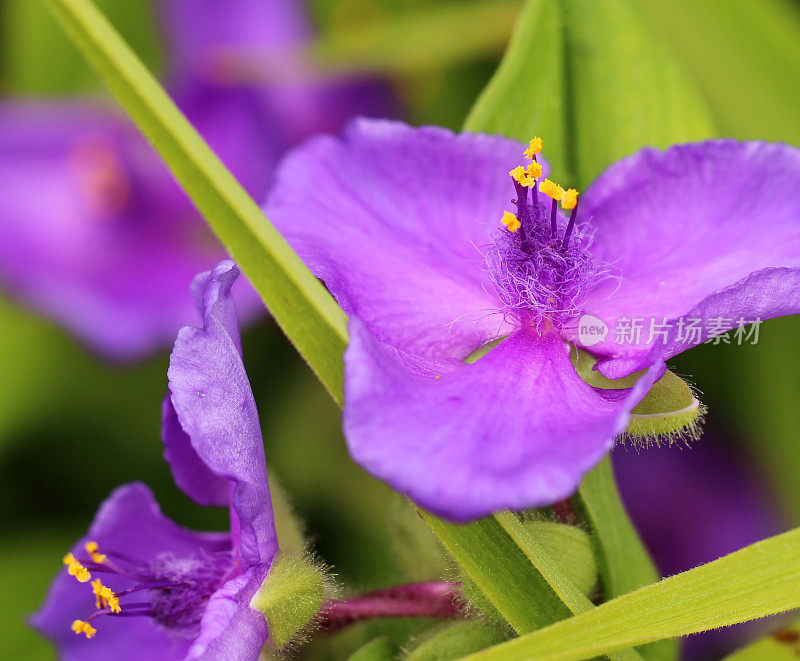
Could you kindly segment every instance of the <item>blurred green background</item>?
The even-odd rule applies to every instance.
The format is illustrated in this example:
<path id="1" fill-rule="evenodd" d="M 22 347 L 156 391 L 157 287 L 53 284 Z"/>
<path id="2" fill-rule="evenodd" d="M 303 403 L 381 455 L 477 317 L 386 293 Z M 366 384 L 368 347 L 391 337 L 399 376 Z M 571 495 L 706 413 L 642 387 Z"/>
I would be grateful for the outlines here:
<path id="1" fill-rule="evenodd" d="M 100 501 L 119 483 L 140 479 L 152 487 L 167 514 L 190 528 L 224 528 L 226 512 L 199 509 L 176 489 L 161 455 L 159 416 L 166 383 L 167 349 L 143 364 L 122 367 L 103 364 L 62 331 L 9 301 L 0 301 L 0 657 L 11 659 L 53 658 L 49 645 L 24 626 L 24 618 L 39 604 L 66 548 L 84 531 Z M 397 560 L 391 551 L 391 493 L 348 460 L 339 428 L 339 411 L 274 326 L 267 319 L 245 332 L 245 359 L 259 406 L 271 472 L 284 486 L 306 523 L 320 555 L 349 588 L 378 587 L 400 579 Z M 700 87 L 712 111 L 719 134 L 744 139 L 760 138 L 800 144 L 800 6 L 787 0 L 641 0 L 635 5 L 644 20 L 651 22 Z M 788 318 L 765 323 L 757 346 L 702 346 L 674 360 L 671 367 L 697 384 L 710 411 L 709 422 L 726 431 L 731 451 L 741 454 L 769 481 L 778 507 L 792 524 L 800 523 L 800 355 L 800 319 Z M 468 53 L 469 35 L 456 34 L 461 47 L 422 55 L 406 65 L 395 62 L 384 67 L 405 105 L 410 121 L 458 127 L 497 64 L 516 4 L 497 0 L 498 25 L 478 27 L 484 38 L 476 55 Z M 63 95 L 78 90 L 99 89 L 98 83 L 38 0 L 4 0 L 0 7 L 0 92 L 4 95 Z M 315 0 L 309 7 L 322 36 L 372 20 L 409 26 L 408 16 L 423 15 L 455 4 L 428 0 Z M 159 70 L 163 57 L 151 0 L 96 0 L 148 64 Z M 408 50 L 426 37 L 408 28 Z M 334 653 L 318 648 L 318 657 Z"/>

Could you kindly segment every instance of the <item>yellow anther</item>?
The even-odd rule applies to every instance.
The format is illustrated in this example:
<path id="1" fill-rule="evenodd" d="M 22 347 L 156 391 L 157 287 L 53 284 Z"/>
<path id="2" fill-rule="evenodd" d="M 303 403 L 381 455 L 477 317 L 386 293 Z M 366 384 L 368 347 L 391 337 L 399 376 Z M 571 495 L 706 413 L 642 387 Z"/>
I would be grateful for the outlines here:
<path id="1" fill-rule="evenodd" d="M 548 179 L 546 179 L 539 184 L 539 191 L 557 201 L 561 200 L 565 191 L 560 185 Z"/>
<path id="2" fill-rule="evenodd" d="M 525 168 L 522 166 L 518 166 L 509 172 L 509 174 L 513 179 L 519 183 L 523 182 L 527 175 Z"/>
<path id="3" fill-rule="evenodd" d="M 63 564 L 67 566 L 69 574 L 75 577 L 78 581 L 83 583 L 88 582 L 91 578 L 90 572 L 77 560 L 72 553 L 68 553 L 62 560 Z"/>
<path id="4" fill-rule="evenodd" d="M 89 554 L 94 562 L 101 564 L 106 560 L 107 556 L 103 554 L 97 552 L 98 547 L 98 543 L 94 541 L 88 541 L 84 546 L 85 549 Z"/>
<path id="5" fill-rule="evenodd" d="M 81 633 L 85 634 L 86 638 L 89 639 L 93 638 L 97 631 L 94 627 L 91 626 L 88 622 L 80 620 L 74 620 L 71 626 L 72 631 L 76 634 L 80 635 Z"/>
<path id="6" fill-rule="evenodd" d="M 532 162 L 527 165 L 526 171 L 527 175 L 532 178 L 537 179 L 542 175 L 542 165 L 537 162 Z"/>
<path id="7" fill-rule="evenodd" d="M 98 609 L 102 608 L 109 607 L 112 613 L 117 613 L 121 611 L 119 600 L 115 593 L 109 588 L 103 585 L 101 579 L 96 579 L 91 583 L 95 597 L 95 604 Z"/>
<path id="8" fill-rule="evenodd" d="M 90 572 L 81 564 L 76 562 L 68 566 L 68 573 L 76 578 L 79 582 L 84 583 L 88 582 L 91 578 Z"/>
<path id="9" fill-rule="evenodd" d="M 569 210 L 574 209 L 577 205 L 577 201 L 579 193 L 576 189 L 571 188 L 564 191 L 562 196 L 561 203 L 563 209 Z"/>
<path id="10" fill-rule="evenodd" d="M 521 224 L 516 215 L 508 211 L 504 211 L 503 215 L 501 219 L 502 224 L 505 225 L 510 232 L 516 232 L 520 228 Z"/>
<path id="11" fill-rule="evenodd" d="M 527 158 L 531 159 L 537 154 L 541 152 L 543 146 L 543 142 L 541 138 L 537 136 L 530 140 L 529 147 L 525 150 L 524 155 Z"/>

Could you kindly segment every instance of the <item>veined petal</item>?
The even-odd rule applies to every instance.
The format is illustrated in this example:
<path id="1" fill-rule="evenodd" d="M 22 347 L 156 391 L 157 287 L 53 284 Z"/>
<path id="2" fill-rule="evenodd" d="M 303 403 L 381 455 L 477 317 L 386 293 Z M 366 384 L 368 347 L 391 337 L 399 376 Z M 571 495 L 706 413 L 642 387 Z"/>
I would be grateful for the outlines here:
<path id="1" fill-rule="evenodd" d="M 72 621 L 85 618 L 92 610 L 91 591 L 62 570 L 53 583 L 44 604 L 31 619 L 31 624 L 59 647 L 60 658 L 70 661 L 121 658 L 128 652 L 153 660 L 184 658 L 190 642 L 174 636 L 147 617 L 105 617 L 102 621 L 102 630 L 92 641 L 74 634 L 69 627 Z M 179 557 L 191 557 L 204 552 L 209 554 L 230 549 L 230 535 L 218 533 L 199 533 L 180 527 L 164 516 L 149 489 L 142 484 L 134 483 L 118 487 L 101 506 L 86 536 L 77 542 L 71 551 L 77 557 L 84 555 L 83 544 L 89 540 L 97 541 L 101 549 L 111 549 L 145 561 L 159 554 L 172 553 Z M 119 590 L 132 585 L 135 581 L 118 576 L 114 585 Z"/>
<path id="2" fill-rule="evenodd" d="M 636 370 L 654 360 L 665 359 L 698 343 L 691 337 L 679 339 L 678 318 L 697 318 L 704 329 L 717 317 L 733 322 L 793 314 L 800 311 L 800 150 L 786 145 L 718 140 L 673 147 L 663 152 L 648 148 L 610 167 L 583 195 L 580 214 L 596 228 L 593 252 L 618 272 L 619 282 L 607 282 L 592 293 L 586 311 L 604 321 L 611 330 L 605 341 L 589 348 L 592 352 L 606 358 L 597 365 L 604 374 L 614 378 Z M 640 341 L 618 342 L 614 332 L 621 319 L 641 319 L 644 327 Z M 673 333 L 667 337 L 656 334 L 650 342 L 649 324 L 669 323 Z"/>
<path id="3" fill-rule="evenodd" d="M 469 134 L 458 134 L 436 127 L 413 128 L 398 122 L 359 119 L 350 124 L 343 138 L 316 137 L 288 156 L 280 167 L 275 188 L 267 204 L 266 213 L 308 265 L 325 283 L 348 314 L 357 316 L 383 341 L 416 354 L 463 358 L 480 345 L 510 330 L 497 312 L 500 306 L 486 280 L 483 250 L 491 241 L 490 233 L 498 228 L 503 210 L 510 210 L 513 188 L 507 171 L 522 160 L 523 144 L 499 137 Z"/>
<path id="4" fill-rule="evenodd" d="M 660 373 L 661 365 L 654 365 L 630 390 L 598 390 L 587 385 L 576 373 L 569 356 L 570 347 L 553 332 L 539 337 L 531 327 L 516 332 L 472 365 L 449 361 L 434 362 L 399 351 L 378 341 L 365 325 L 354 317 L 350 323 L 351 341 L 346 353 L 344 430 L 351 454 L 364 468 L 427 509 L 455 520 L 468 520 L 505 508 L 520 509 L 550 504 L 573 493 L 583 475 L 612 447 L 615 436 L 625 429 L 629 412 L 641 399 Z"/>
<path id="5" fill-rule="evenodd" d="M 278 549 L 268 484 L 263 445 L 256 406 L 241 357 L 235 308 L 230 289 L 240 272 L 233 262 L 226 259 L 209 272 L 198 277 L 195 289 L 203 311 L 203 327 L 185 327 L 179 332 L 171 357 L 168 371 L 170 400 L 185 437 L 173 436 L 167 442 L 167 458 L 173 466 L 176 482 L 191 496 L 202 502 L 217 502 L 220 495 L 220 479 L 231 482 L 232 529 L 244 567 L 270 562 Z M 216 478 L 204 489 L 202 482 L 194 478 L 203 474 L 196 459 L 207 467 L 207 472 Z M 172 441 L 181 449 L 176 451 L 169 446 Z M 190 443 L 192 452 L 180 443 Z M 191 460 L 185 465 L 181 462 L 188 456 Z"/>

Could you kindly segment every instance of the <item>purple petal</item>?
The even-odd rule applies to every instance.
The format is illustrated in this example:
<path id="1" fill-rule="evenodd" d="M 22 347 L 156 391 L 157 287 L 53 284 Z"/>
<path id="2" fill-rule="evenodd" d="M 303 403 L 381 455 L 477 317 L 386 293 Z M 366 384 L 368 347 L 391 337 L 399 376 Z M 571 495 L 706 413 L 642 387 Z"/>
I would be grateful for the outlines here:
<path id="1" fill-rule="evenodd" d="M 522 160 L 523 145 L 503 138 L 468 134 L 457 135 L 437 127 L 412 128 L 400 122 L 361 120 L 351 123 L 342 139 L 318 137 L 292 153 L 283 163 L 265 212 L 304 260 L 325 283 L 348 314 L 358 316 L 380 340 L 419 354 L 464 358 L 469 352 L 509 330 L 498 311 L 499 303 L 485 287 L 485 264 L 480 250 L 489 244 L 504 209 L 510 209 L 514 190 L 507 172 Z"/>
<path id="2" fill-rule="evenodd" d="M 283 55 L 300 45 L 308 36 L 308 24 L 303 4 L 298 0 L 229 0 L 223 3 L 218 0 L 160 0 L 170 43 L 170 51 L 176 61 L 173 69 L 182 76 L 188 69 L 194 77 L 211 81 L 224 79 L 231 55 L 250 55 L 252 59 Z"/>
<path id="3" fill-rule="evenodd" d="M 793 314 L 800 311 L 800 230 L 800 150 L 787 145 L 720 140 L 673 147 L 663 152 L 648 148 L 610 167 L 587 191 L 581 203 L 581 218 L 590 219 L 597 231 L 593 250 L 596 256 L 612 264 L 621 277 L 620 283 L 611 282 L 593 292 L 586 311 L 604 320 L 612 331 L 604 343 L 590 347 L 593 352 L 611 359 L 599 365 L 608 376 L 620 376 L 658 359 L 665 359 L 695 345 L 696 341 L 678 341 L 676 322 L 678 317 L 699 318 L 704 328 L 712 318 L 721 317 L 733 322 Z M 621 317 L 644 320 L 645 330 L 639 343 L 616 343 L 613 330 Z M 650 319 L 655 323 L 672 322 L 673 332 L 665 344 L 658 334 L 648 343 Z"/>
<path id="4" fill-rule="evenodd" d="M 759 482 L 753 466 L 746 465 L 736 453 L 736 448 L 719 437 L 707 432 L 700 441 L 689 448 L 674 446 L 648 448 L 638 453 L 623 447 L 617 448 L 612 454 L 621 493 L 635 523 L 663 575 L 669 576 L 703 564 L 782 531 L 784 524 L 765 485 Z M 688 659 L 720 658 L 746 640 L 753 628 L 734 627 L 687 638 Z"/>
<path id="5" fill-rule="evenodd" d="M 468 520 L 505 508 L 518 509 L 548 505 L 573 493 L 583 475 L 612 447 L 615 436 L 626 428 L 629 411 L 640 401 L 660 372 L 661 365 L 653 366 L 631 390 L 600 391 L 589 386 L 576 374 L 569 357 L 569 346 L 553 333 L 538 337 L 530 327 L 515 333 L 471 366 L 454 361 L 437 363 L 401 352 L 379 342 L 357 318 L 350 321 L 351 340 L 345 356 L 346 403 L 343 425 L 351 454 L 364 468 L 426 508 L 454 520 Z"/>
<path id="6" fill-rule="evenodd" d="M 264 615 L 249 606 L 250 601 L 265 579 L 268 571 L 268 565 L 261 565 L 250 568 L 242 575 L 230 580 L 216 592 L 209 601 L 201 623 L 201 632 L 192 645 L 186 659 L 203 659 L 207 660 L 230 659 L 245 661 L 257 661 L 268 638 L 268 627 Z"/>
<path id="7" fill-rule="evenodd" d="M 199 502 L 218 502 L 221 492 L 220 478 L 232 484 L 231 502 L 233 535 L 238 538 L 239 555 L 245 568 L 260 563 L 270 563 L 277 550 L 277 544 L 269 491 L 263 445 L 256 406 L 241 357 L 235 308 L 230 289 L 240 272 L 232 261 L 223 261 L 208 273 L 198 276 L 206 282 L 202 289 L 203 327 L 184 327 L 179 333 L 172 352 L 168 371 L 170 398 L 184 437 L 169 435 L 167 458 L 170 462 L 178 485 Z M 210 482 L 207 489 L 196 478 L 201 475 L 194 454 L 217 479 Z M 184 446 L 180 451 L 175 448 L 188 440 L 194 453 Z M 182 460 L 187 456 L 192 458 L 185 465 Z"/>
<path id="8" fill-rule="evenodd" d="M 85 618 L 95 610 L 90 586 L 75 581 L 62 567 L 54 582 L 42 607 L 31 619 L 31 624 L 58 646 L 61 657 L 67 661 L 122 658 L 179 659 L 185 657 L 190 641 L 172 635 L 146 617 L 101 617 L 97 622 L 98 633 L 92 641 L 74 634 L 70 628 L 72 621 Z M 71 552 L 77 557 L 86 556 L 82 546 L 87 540 L 97 541 L 101 550 L 111 550 L 146 561 L 160 553 L 171 552 L 180 557 L 223 551 L 230 548 L 230 535 L 214 533 L 197 533 L 178 526 L 162 514 L 151 492 L 143 485 L 135 483 L 117 488 L 101 506 L 86 536 L 77 542 Z M 133 581 L 116 576 L 114 586 L 118 590 L 131 586 Z"/>
<path id="9" fill-rule="evenodd" d="M 184 292 L 196 272 L 225 255 L 147 144 L 114 114 L 80 103 L 57 105 L 17 103 L 0 105 L 0 278 L 8 290 L 63 324 L 100 352 L 115 358 L 128 359 L 140 356 L 166 343 L 176 330 L 196 317 Z M 255 295 L 247 296 L 248 310 L 254 309 Z"/>
<path id="10" fill-rule="evenodd" d="M 174 92 L 178 105 L 199 132 L 247 191 L 258 201 L 264 198 L 279 158 L 293 144 L 280 125 L 281 118 L 267 102 L 262 93 L 250 87 L 215 86 L 203 84 L 192 78 Z"/>

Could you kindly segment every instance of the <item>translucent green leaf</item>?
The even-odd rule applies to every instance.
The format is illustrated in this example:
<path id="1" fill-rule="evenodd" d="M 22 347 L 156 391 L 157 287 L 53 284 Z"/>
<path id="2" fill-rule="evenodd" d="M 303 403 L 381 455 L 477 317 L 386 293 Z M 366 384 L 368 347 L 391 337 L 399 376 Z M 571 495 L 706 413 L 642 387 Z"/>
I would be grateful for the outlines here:
<path id="1" fill-rule="evenodd" d="M 681 636 L 752 620 L 800 607 L 800 557 L 796 551 L 800 542 L 800 528 L 752 545 L 712 562 L 636 590 L 569 619 L 558 622 L 548 627 L 464 658 L 470 661 L 519 661 L 531 659 L 542 661 L 570 661 L 590 658 L 616 650 L 661 639 Z"/>
<path id="2" fill-rule="evenodd" d="M 724 661 L 762 661 L 766 659 L 773 661 L 796 661 L 800 655 L 800 623 L 795 623 L 794 625 L 780 629 L 726 657 Z"/>
<path id="3" fill-rule="evenodd" d="M 521 0 L 473 0 L 455 3 L 417 4 L 405 11 L 391 12 L 360 22 L 349 22 L 343 26 L 330 28 L 311 44 L 308 52 L 317 70 L 330 73 L 356 71 L 371 71 L 408 74 L 437 70 L 485 55 L 501 52 L 511 32 L 522 5 Z"/>
<path id="4" fill-rule="evenodd" d="M 566 60 L 563 65 L 569 82 L 566 124 L 577 181 L 568 183 L 585 187 L 609 164 L 647 145 L 658 147 L 711 137 L 715 132 L 707 107 L 693 82 L 649 25 L 635 13 L 635 0 L 562 0 Z"/>
<path id="5" fill-rule="evenodd" d="M 259 293 L 275 319 L 337 401 L 342 402 L 342 355 L 347 339 L 345 315 L 320 283 L 305 266 L 187 120 L 133 52 L 90 0 L 45 0 L 58 19 L 130 116 L 153 145 Z"/>

